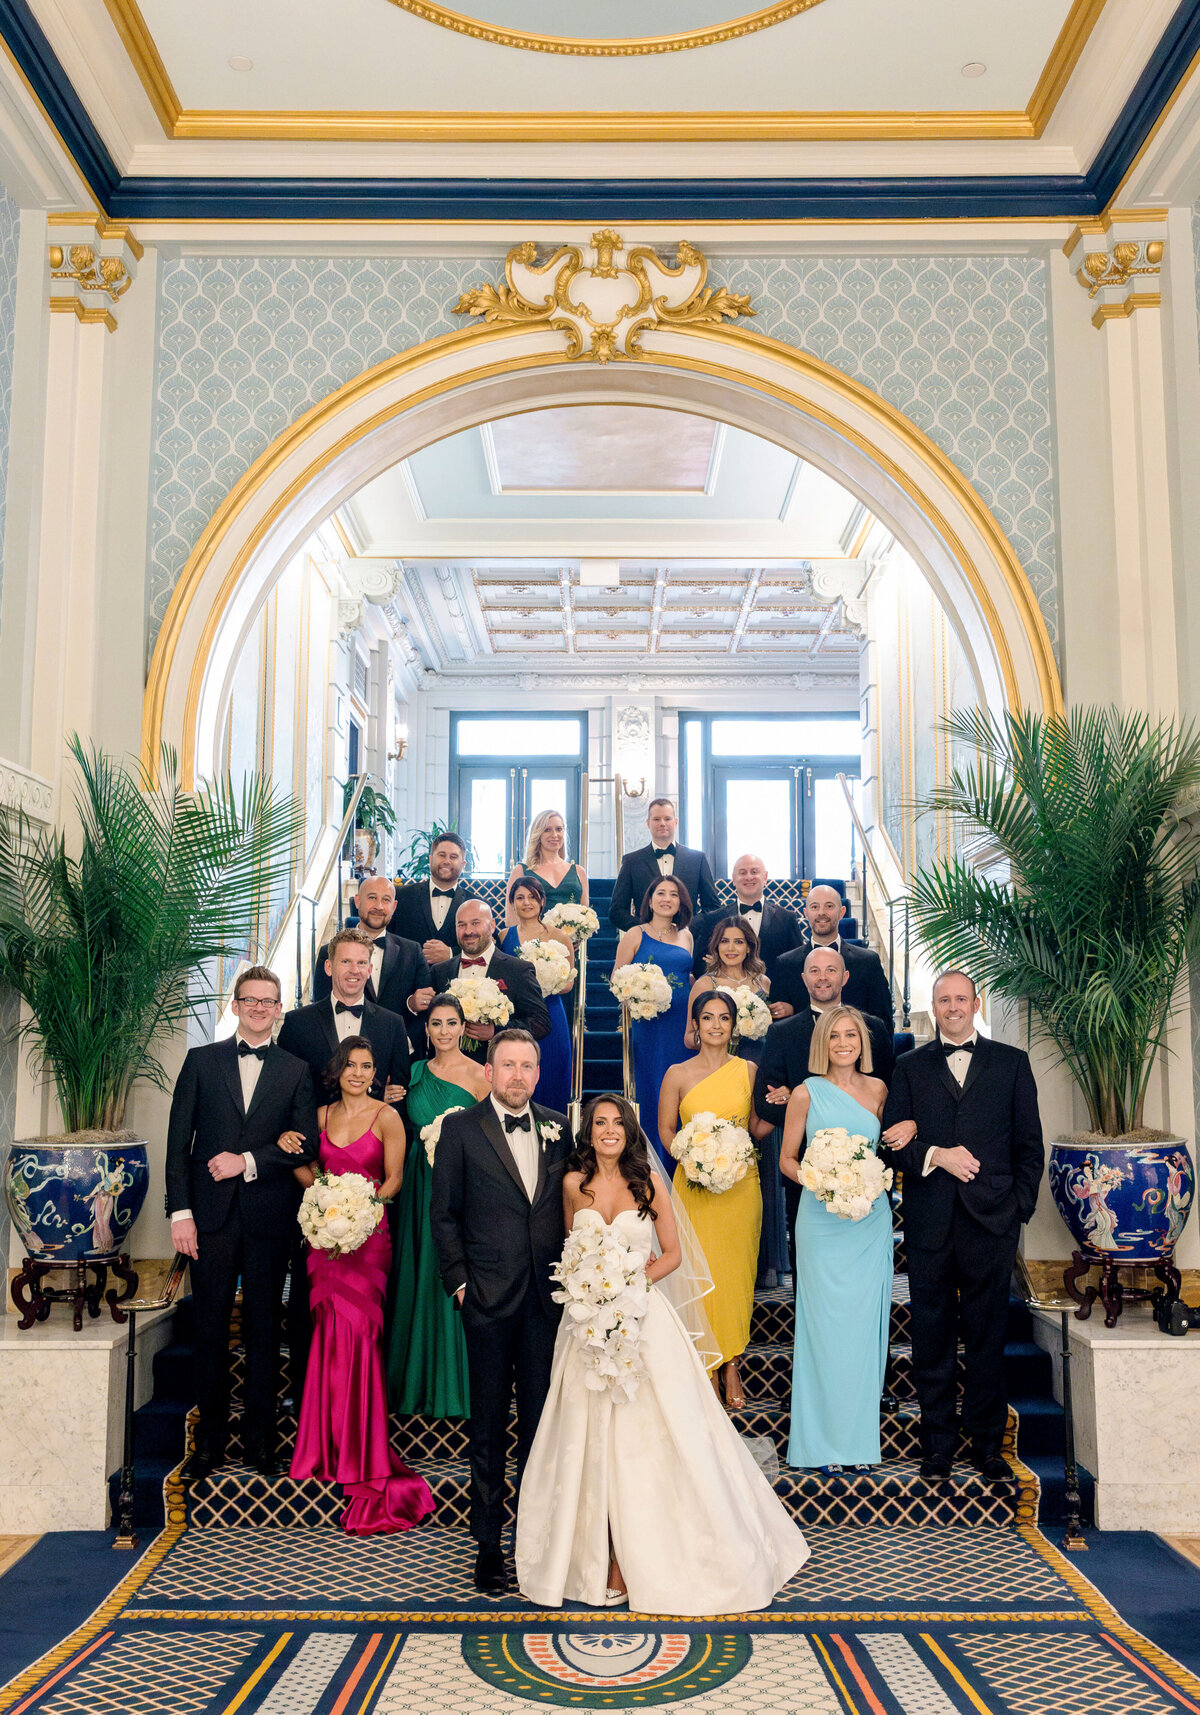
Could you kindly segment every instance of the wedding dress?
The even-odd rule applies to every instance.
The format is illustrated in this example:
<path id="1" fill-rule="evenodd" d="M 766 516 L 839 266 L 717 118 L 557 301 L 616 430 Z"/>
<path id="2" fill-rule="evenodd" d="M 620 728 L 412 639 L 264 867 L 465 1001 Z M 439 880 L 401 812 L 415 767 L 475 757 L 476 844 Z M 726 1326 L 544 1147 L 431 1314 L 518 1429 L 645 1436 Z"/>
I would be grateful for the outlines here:
<path id="1" fill-rule="evenodd" d="M 720 1405 L 683 1323 L 662 1291 L 652 1286 L 640 1336 L 645 1373 L 630 1402 L 586 1387 L 581 1351 L 564 1318 L 556 1342 L 550 1389 L 523 1478 L 518 1512 L 515 1561 L 520 1590 L 542 1606 L 557 1607 L 566 1599 L 603 1607 L 609 1564 L 609 1534 L 627 1585 L 631 1611 L 680 1616 L 708 1616 L 762 1609 L 804 1563 L 810 1553 L 804 1538 L 770 1487 Z M 591 1209 L 576 1212 L 574 1224 L 594 1223 L 649 1259 L 653 1249 L 652 1222 L 634 1210 L 621 1211 L 610 1225 Z"/>

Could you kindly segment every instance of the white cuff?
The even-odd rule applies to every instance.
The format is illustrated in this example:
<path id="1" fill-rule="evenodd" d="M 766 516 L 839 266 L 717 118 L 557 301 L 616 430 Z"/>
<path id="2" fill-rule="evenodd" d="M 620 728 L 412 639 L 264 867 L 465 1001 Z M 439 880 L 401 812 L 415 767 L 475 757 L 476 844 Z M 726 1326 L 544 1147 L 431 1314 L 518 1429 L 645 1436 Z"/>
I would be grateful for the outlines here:
<path id="1" fill-rule="evenodd" d="M 172 1224 L 188 1220 L 194 1219 L 191 1209 L 185 1209 L 172 1212 L 170 1219 Z"/>
<path id="2" fill-rule="evenodd" d="M 932 1159 L 937 1146 L 931 1146 L 926 1152 L 924 1164 L 922 1171 L 922 1176 L 929 1176 L 935 1169 L 934 1164 Z"/>
<path id="3" fill-rule="evenodd" d="M 253 1153 L 245 1152 L 242 1159 L 244 1163 L 243 1176 L 247 1183 L 255 1182 L 259 1174 Z"/>
<path id="4" fill-rule="evenodd" d="M 465 1281 L 459 1285 L 450 1296 L 456 1296 L 459 1291 L 465 1291 L 466 1283 Z"/>

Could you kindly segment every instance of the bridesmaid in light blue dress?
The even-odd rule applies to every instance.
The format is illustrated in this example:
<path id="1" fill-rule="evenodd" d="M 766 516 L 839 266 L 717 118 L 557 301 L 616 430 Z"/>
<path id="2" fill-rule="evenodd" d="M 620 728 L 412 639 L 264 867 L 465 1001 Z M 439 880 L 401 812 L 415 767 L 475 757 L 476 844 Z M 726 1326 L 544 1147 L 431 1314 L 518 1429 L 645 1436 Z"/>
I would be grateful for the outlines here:
<path id="1" fill-rule="evenodd" d="M 880 1407 L 889 1342 L 893 1256 L 892 1221 L 888 1196 L 880 1195 L 864 1218 L 856 1221 L 837 1216 L 812 1191 L 802 1189 L 796 1224 L 797 1292 L 790 1438 L 787 1459 L 791 1466 L 865 1470 L 881 1460 Z M 780 1171 L 797 1183 L 803 1144 L 820 1129 L 840 1127 L 878 1143 L 886 1086 L 870 1074 L 870 1045 L 865 1023 L 856 1008 L 836 1007 L 823 1014 L 813 1036 L 809 1064 L 815 1073 L 793 1092 L 786 1111 Z"/>
<path id="2" fill-rule="evenodd" d="M 676 1164 L 661 1142 L 657 1128 L 659 1093 L 667 1068 L 689 1057 L 684 1045 L 694 945 L 689 927 L 693 906 L 685 885 L 674 877 L 665 877 L 648 888 L 642 902 L 639 924 L 622 934 L 614 962 L 613 971 L 625 965 L 655 963 L 661 968 L 672 987 L 671 1008 L 651 1020 L 631 1020 L 631 1044 L 635 1093 L 641 1126 L 661 1160 L 670 1183 Z"/>
<path id="3" fill-rule="evenodd" d="M 572 1041 L 563 995 L 543 996 L 551 1022 L 550 1034 L 540 1043 L 540 1065 L 536 1098 L 541 1104 L 565 1114 L 571 1099 L 572 1075 Z M 574 977 L 575 955 L 570 938 L 561 931 L 547 926 L 541 920 L 545 910 L 546 890 L 538 877 L 528 873 L 517 877 L 508 890 L 508 900 L 517 920 L 506 931 L 501 944 L 501 951 L 517 956 L 523 941 L 532 939 L 551 940 L 560 944 L 571 964 Z"/>

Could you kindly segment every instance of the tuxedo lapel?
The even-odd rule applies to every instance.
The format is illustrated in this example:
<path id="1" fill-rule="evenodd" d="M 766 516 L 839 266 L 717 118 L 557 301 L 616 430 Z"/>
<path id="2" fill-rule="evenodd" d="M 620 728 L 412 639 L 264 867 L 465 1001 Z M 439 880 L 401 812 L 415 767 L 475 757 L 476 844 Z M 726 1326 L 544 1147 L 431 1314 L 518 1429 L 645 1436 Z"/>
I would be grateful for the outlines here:
<path id="1" fill-rule="evenodd" d="M 962 1099 L 963 1089 L 950 1071 L 939 1039 L 935 1037 L 928 1050 L 931 1057 L 936 1075 L 952 1096 L 956 1103 Z"/>
<path id="2" fill-rule="evenodd" d="M 331 1055 L 336 1054 L 340 1045 L 334 1014 L 334 1001 L 331 995 L 321 1004 L 320 1023 L 329 1046 Z"/>
<path id="3" fill-rule="evenodd" d="M 379 998 L 396 966 L 400 956 L 400 949 L 389 934 L 385 939 L 378 985 L 372 984 L 370 998 L 379 1005 Z"/>
<path id="4" fill-rule="evenodd" d="M 243 1097 L 237 1048 L 236 1034 L 228 1042 L 221 1055 L 222 1072 L 238 1113 L 245 1119 L 246 1113 Z"/>
<path id="5" fill-rule="evenodd" d="M 260 1070 L 246 1115 L 247 1119 L 253 1115 L 263 1098 L 272 1092 L 281 1066 L 281 1053 L 272 1043 Z M 240 1088 L 240 1071 L 235 1070 L 235 1074 Z"/>
<path id="6" fill-rule="evenodd" d="M 479 1124 L 486 1138 L 515 1185 L 523 1201 L 528 1205 L 529 1199 L 522 1178 L 513 1155 L 507 1143 L 503 1129 L 490 1099 L 486 1099 L 479 1105 L 478 1114 Z M 539 1163 L 539 1183 L 544 1167 Z"/>
<path id="7" fill-rule="evenodd" d="M 960 1092 L 965 1096 L 982 1072 L 986 1070 L 991 1046 L 983 1036 L 977 1034 L 975 1046 L 971 1054 L 968 1069 Z"/>

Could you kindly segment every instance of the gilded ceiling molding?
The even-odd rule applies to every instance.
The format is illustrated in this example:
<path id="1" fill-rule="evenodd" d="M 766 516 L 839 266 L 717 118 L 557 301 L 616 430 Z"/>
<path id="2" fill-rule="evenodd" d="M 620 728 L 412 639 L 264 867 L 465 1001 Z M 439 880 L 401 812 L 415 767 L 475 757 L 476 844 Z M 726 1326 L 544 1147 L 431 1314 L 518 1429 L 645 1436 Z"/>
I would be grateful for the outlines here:
<path id="1" fill-rule="evenodd" d="M 1124 216 L 1115 214 L 1077 226 L 1064 249 L 1073 272 L 1094 306 L 1092 324 L 1099 330 L 1107 320 L 1127 318 L 1139 309 L 1161 307 L 1159 284 L 1165 247 L 1166 212 L 1156 211 L 1130 211 Z M 1148 222 L 1158 227 L 1158 232 L 1148 234 L 1145 229 Z"/>
<path id="2" fill-rule="evenodd" d="M 440 5 L 433 0 L 389 0 L 393 4 L 428 22 L 495 45 L 560 55 L 592 57 L 637 56 L 682 51 L 698 47 L 715 45 L 757 32 L 813 9 L 822 0 L 782 0 L 746 15 L 704 29 L 637 38 L 599 38 L 565 37 L 510 30 Z"/>
<path id="3" fill-rule="evenodd" d="M 110 331 L 116 331 L 118 305 L 133 282 L 143 249 L 127 227 L 113 224 L 91 215 L 58 215 L 49 217 L 50 241 L 47 253 L 50 279 L 48 304 L 52 313 L 71 313 L 83 324 L 101 323 Z"/>
<path id="4" fill-rule="evenodd" d="M 755 314 L 748 296 L 706 285 L 708 266 L 705 256 L 686 240 L 678 244 L 674 266 L 648 247 L 627 248 L 616 231 L 605 228 L 592 234 L 591 246 L 564 245 L 547 255 L 532 239 L 510 250 L 506 259 L 504 283 L 482 283 L 461 294 L 452 313 L 482 317 L 485 323 L 499 327 L 543 325 L 564 336 L 566 359 L 598 362 L 646 358 L 640 342 L 646 330 L 694 327 Z"/>

